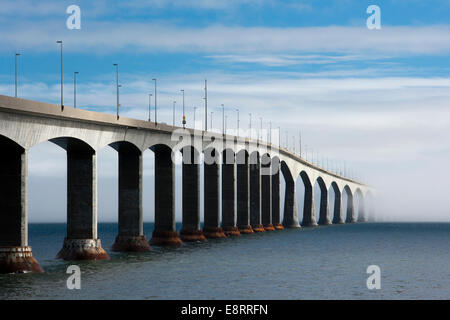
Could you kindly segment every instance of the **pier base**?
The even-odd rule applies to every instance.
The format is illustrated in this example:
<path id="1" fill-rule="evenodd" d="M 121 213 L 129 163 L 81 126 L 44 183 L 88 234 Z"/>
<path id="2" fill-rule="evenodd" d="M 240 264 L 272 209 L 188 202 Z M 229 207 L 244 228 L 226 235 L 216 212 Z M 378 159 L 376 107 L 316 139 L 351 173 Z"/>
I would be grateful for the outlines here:
<path id="1" fill-rule="evenodd" d="M 213 239 L 222 238 L 226 238 L 226 236 L 221 227 L 206 227 L 203 229 L 203 233 L 206 238 Z"/>
<path id="2" fill-rule="evenodd" d="M 37 261 L 33 256 L 32 252 L 32 248 L 29 246 L 2 246 L 0 249 L 0 274 L 11 273 L 44 272 Z"/>
<path id="3" fill-rule="evenodd" d="M 150 246 L 147 241 L 145 236 L 128 236 L 118 235 L 116 238 L 111 250 L 117 252 L 145 252 L 150 251 Z"/>
<path id="4" fill-rule="evenodd" d="M 71 260 L 102 260 L 109 259 L 109 257 L 105 250 L 102 248 L 100 239 L 69 239 L 65 238 L 64 242 L 63 247 L 57 255 L 57 258 L 70 261 Z"/>
<path id="5" fill-rule="evenodd" d="M 252 234 L 254 233 L 253 228 L 249 225 L 245 226 L 239 226 L 239 230 L 240 234 Z"/>
<path id="6" fill-rule="evenodd" d="M 223 230 L 226 236 L 230 237 L 231 236 L 240 236 L 240 232 L 238 228 L 236 227 L 223 227 Z"/>
<path id="7" fill-rule="evenodd" d="M 180 239 L 184 242 L 202 242 L 206 241 L 206 238 L 201 230 L 181 230 L 180 233 Z"/>
<path id="8" fill-rule="evenodd" d="M 266 231 L 275 231 L 275 227 L 271 224 L 266 224 L 268 225 L 264 225 L 265 232 Z"/>
<path id="9" fill-rule="evenodd" d="M 257 225 L 252 226 L 253 231 L 256 233 L 264 232 L 266 231 L 264 227 L 262 226 L 264 225 L 259 224 Z"/>
<path id="10" fill-rule="evenodd" d="M 182 246 L 183 243 L 178 234 L 176 231 L 159 231 L 155 230 L 153 232 L 151 240 L 149 242 L 150 245 L 163 246 Z"/>
<path id="11" fill-rule="evenodd" d="M 284 226 L 280 223 L 274 225 L 275 230 L 284 230 Z"/>

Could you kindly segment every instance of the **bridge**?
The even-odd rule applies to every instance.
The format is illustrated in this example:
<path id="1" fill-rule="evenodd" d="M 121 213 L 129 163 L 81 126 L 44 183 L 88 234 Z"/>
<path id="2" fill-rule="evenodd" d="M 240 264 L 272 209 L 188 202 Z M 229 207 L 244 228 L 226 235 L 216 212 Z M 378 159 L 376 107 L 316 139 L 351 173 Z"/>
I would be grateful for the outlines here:
<path id="1" fill-rule="evenodd" d="M 180 245 L 184 242 L 194 241 L 290 228 L 312 227 L 317 225 L 314 207 L 314 183 L 318 182 L 321 192 L 318 224 L 324 225 L 356 222 L 353 196 L 359 193 L 362 200 L 374 192 L 369 186 L 328 171 L 301 158 L 297 155 L 272 143 L 250 138 L 170 126 L 165 124 L 133 119 L 0 95 L 0 273 L 43 271 L 28 245 L 27 170 L 27 153 L 34 146 L 46 141 L 51 141 L 65 150 L 67 155 L 67 233 L 57 257 L 66 260 L 109 259 L 108 254 L 103 248 L 97 234 L 97 152 L 108 145 L 118 152 L 119 165 L 118 232 L 112 251 L 149 251 L 151 245 Z M 143 152 L 150 148 L 155 154 L 155 229 L 149 242 L 143 233 L 142 184 Z M 182 151 L 182 230 L 178 233 L 175 227 L 175 165 L 174 152 Z M 305 188 L 303 211 L 300 223 L 297 209 L 296 180 L 300 176 Z M 202 156 L 204 163 L 204 226 L 201 230 L 200 204 L 200 163 Z M 282 222 L 280 210 L 280 171 L 285 181 L 284 209 Z M 358 220 L 374 219 L 372 211 L 366 215 L 363 201 L 359 201 Z M 331 219 L 328 193 L 332 187 L 335 194 L 333 219 Z M 347 196 L 347 205 L 344 213 L 342 201 L 344 192 Z"/>

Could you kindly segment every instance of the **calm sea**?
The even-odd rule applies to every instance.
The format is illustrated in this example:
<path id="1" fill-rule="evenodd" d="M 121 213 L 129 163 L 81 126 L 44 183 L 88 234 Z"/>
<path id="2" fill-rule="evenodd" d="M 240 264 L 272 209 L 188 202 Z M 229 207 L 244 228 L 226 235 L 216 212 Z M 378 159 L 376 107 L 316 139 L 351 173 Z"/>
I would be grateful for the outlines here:
<path id="1" fill-rule="evenodd" d="M 56 260 L 55 256 L 62 245 L 65 232 L 65 224 L 30 224 L 29 235 L 34 254 L 46 272 L 42 274 L 28 274 L 0 275 L 0 299 L 450 299 L 450 223 L 366 223 L 349 225 L 337 225 L 298 230 L 277 231 L 186 245 L 176 249 L 170 249 L 153 247 L 151 253 L 133 254 L 110 253 L 111 261 L 67 262 Z M 82 271 L 81 290 L 68 290 L 66 286 L 66 268 L 73 263 L 79 265 Z M 368 276 L 366 272 L 368 265 L 378 265 L 381 269 L 381 290 L 369 290 L 365 284 Z M 104 248 L 109 251 L 117 232 L 117 224 L 99 224 L 99 232 Z M 143 226 L 148 239 L 151 235 L 153 224 L 148 223 Z"/>

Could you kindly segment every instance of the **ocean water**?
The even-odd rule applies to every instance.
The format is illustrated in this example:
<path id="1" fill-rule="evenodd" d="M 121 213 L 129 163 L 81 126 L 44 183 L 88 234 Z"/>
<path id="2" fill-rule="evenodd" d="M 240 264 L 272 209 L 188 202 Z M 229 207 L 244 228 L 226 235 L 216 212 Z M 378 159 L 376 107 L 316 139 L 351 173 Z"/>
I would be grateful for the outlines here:
<path id="1" fill-rule="evenodd" d="M 99 234 L 104 248 L 110 253 L 111 259 L 107 261 L 67 262 L 58 260 L 54 258 L 62 245 L 65 233 L 65 224 L 29 224 L 29 241 L 35 256 L 46 272 L 42 274 L 20 274 L 0 275 L 0 299 L 450 299 L 450 223 L 371 223 L 325 226 L 295 230 L 284 230 L 184 245 L 180 248 L 161 248 L 153 247 L 151 252 L 137 254 L 113 253 L 109 250 L 117 232 L 117 225 L 100 223 Z M 72 263 L 81 267 L 81 290 L 69 290 L 66 286 L 67 277 L 66 270 Z M 366 272 L 368 265 L 378 265 L 381 270 L 381 290 L 369 290 L 365 283 L 369 276 Z M 148 239 L 151 235 L 153 224 L 147 222 L 143 227 Z"/>

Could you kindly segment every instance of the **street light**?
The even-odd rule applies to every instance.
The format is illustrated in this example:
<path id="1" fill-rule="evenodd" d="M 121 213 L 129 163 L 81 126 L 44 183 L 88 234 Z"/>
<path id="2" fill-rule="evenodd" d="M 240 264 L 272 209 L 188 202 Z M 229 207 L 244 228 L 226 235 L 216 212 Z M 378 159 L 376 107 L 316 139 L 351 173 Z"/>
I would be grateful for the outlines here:
<path id="1" fill-rule="evenodd" d="M 77 85 L 77 74 L 79 74 L 79 72 L 74 72 L 74 108 L 76 108 L 76 101 Z"/>
<path id="2" fill-rule="evenodd" d="M 116 109 L 117 119 L 119 119 L 119 109 L 120 105 L 119 100 L 119 83 L 118 64 L 114 64 L 112 65 L 116 67 Z"/>
<path id="3" fill-rule="evenodd" d="M 222 132 L 224 135 L 225 131 L 225 122 L 224 118 L 225 118 L 224 104 L 221 104 L 222 108 Z"/>
<path id="4" fill-rule="evenodd" d="M 193 107 L 194 111 L 194 115 L 193 120 L 194 125 L 193 127 L 195 130 L 196 126 L 196 111 L 197 107 Z"/>
<path id="5" fill-rule="evenodd" d="M 210 128 L 212 131 L 213 125 L 213 116 L 214 112 L 212 111 L 211 110 L 211 114 L 210 119 L 211 117 L 210 122 Z"/>
<path id="6" fill-rule="evenodd" d="M 239 116 L 239 110 L 238 108 L 234 109 L 237 111 L 237 136 L 239 136 L 239 123 L 240 125 L 239 121 L 240 123 Z"/>
<path id="7" fill-rule="evenodd" d="M 272 142 L 272 124 L 270 120 L 269 125 L 269 144 L 273 143 Z"/>
<path id="8" fill-rule="evenodd" d="M 173 126 L 175 126 L 175 109 L 176 101 L 173 101 Z"/>
<path id="9" fill-rule="evenodd" d="M 252 115 L 253 114 L 249 113 L 249 128 L 250 134 L 249 132 L 250 137 L 249 137 L 251 140 L 252 136 L 251 132 L 252 128 Z"/>
<path id="10" fill-rule="evenodd" d="M 59 40 L 55 42 L 59 44 L 60 44 L 60 48 L 61 62 L 61 106 L 62 110 L 64 110 L 63 97 L 63 41 L 61 40 Z"/>
<path id="11" fill-rule="evenodd" d="M 185 109 L 185 93 L 184 89 L 179 90 L 182 92 L 183 96 L 183 116 L 182 123 L 184 129 L 186 124 Z"/>
<path id="12" fill-rule="evenodd" d="M 225 115 L 225 128 L 224 132 L 226 135 L 226 133 L 227 129 L 226 131 L 227 127 L 227 115 Z"/>
<path id="13" fill-rule="evenodd" d="M 207 114 L 208 110 L 207 105 L 207 81 L 205 78 L 205 85 L 204 90 L 205 94 L 204 99 L 205 103 L 204 108 L 205 106 L 205 131 L 207 131 Z"/>
<path id="14" fill-rule="evenodd" d="M 17 59 L 18 61 L 18 56 L 20 56 L 20 53 L 15 53 L 15 98 L 19 97 L 18 96 L 18 66 Z"/>
<path id="15" fill-rule="evenodd" d="M 259 117 L 260 121 L 260 131 L 258 135 L 258 139 L 256 140 L 259 140 L 259 138 L 262 142 L 262 117 Z"/>
<path id="16" fill-rule="evenodd" d="M 151 100 L 152 94 L 147 95 L 149 96 L 149 110 L 148 108 L 149 114 L 149 122 L 151 122 Z"/>
<path id="17" fill-rule="evenodd" d="M 154 81 L 155 85 L 154 88 L 155 110 L 155 125 L 157 122 L 157 80 L 158 79 L 154 78 L 151 80 Z"/>

